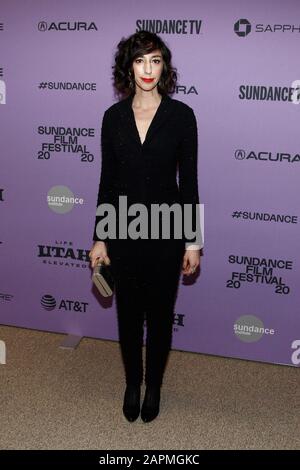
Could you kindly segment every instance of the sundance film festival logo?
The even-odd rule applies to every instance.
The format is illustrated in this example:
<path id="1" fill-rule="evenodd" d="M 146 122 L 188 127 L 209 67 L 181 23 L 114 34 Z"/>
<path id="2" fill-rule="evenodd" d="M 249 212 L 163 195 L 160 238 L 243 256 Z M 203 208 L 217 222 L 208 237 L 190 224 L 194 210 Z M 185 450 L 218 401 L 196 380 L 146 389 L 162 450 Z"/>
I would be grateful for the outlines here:
<path id="1" fill-rule="evenodd" d="M 256 24 L 254 32 L 257 33 L 298 33 L 300 32 L 300 23 L 296 25 L 290 24 L 276 23 L 278 24 Z M 245 37 L 251 32 L 252 28 L 251 23 L 246 19 L 240 19 L 234 23 L 234 32 L 240 37 Z"/>
<path id="2" fill-rule="evenodd" d="M 261 151 L 250 150 L 246 151 L 245 149 L 237 149 L 234 155 L 237 160 L 248 160 L 265 162 L 284 163 L 300 163 L 300 153 L 291 154 L 287 152 L 283 152 Z"/>
<path id="3" fill-rule="evenodd" d="M 227 280 L 226 287 L 237 289 L 241 287 L 242 283 L 259 284 L 267 286 L 273 286 L 275 293 L 287 295 L 290 293 L 290 287 L 284 283 L 282 276 L 280 275 L 286 271 L 291 271 L 293 268 L 293 262 L 290 260 L 253 257 L 254 256 L 232 255 L 234 254 L 228 256 L 228 262 L 237 266 L 231 273 L 231 279 Z M 244 268 L 244 272 L 238 271 L 238 266 L 240 270 Z"/>
<path id="4" fill-rule="evenodd" d="M 48 31 L 91 31 L 95 30 L 97 31 L 98 29 L 95 23 L 93 22 L 88 23 L 84 21 L 70 21 L 52 22 L 48 23 L 45 21 L 40 21 L 38 24 L 38 30 L 43 32 Z"/>
<path id="5" fill-rule="evenodd" d="M 57 309 L 60 310 L 72 312 L 86 313 L 87 311 L 88 302 L 77 301 L 68 299 L 62 299 L 57 303 L 56 299 L 50 294 L 46 294 L 42 297 L 41 301 L 41 305 L 45 310 L 50 311 Z"/>
<path id="6" fill-rule="evenodd" d="M 68 153 L 77 154 L 80 158 L 81 162 L 94 162 L 94 155 L 89 150 L 85 142 L 86 141 L 91 142 L 95 137 L 95 129 L 93 128 L 68 127 L 56 126 L 38 126 L 38 134 L 42 137 L 43 141 L 41 143 L 40 149 L 38 152 L 38 159 L 45 160 L 49 160 L 52 155 L 56 153 Z"/>
<path id="7" fill-rule="evenodd" d="M 236 336 L 240 341 L 248 343 L 256 342 L 260 340 L 264 335 L 269 335 L 273 336 L 275 334 L 275 330 L 271 328 L 264 327 L 262 320 L 257 317 L 253 315 L 243 315 L 237 319 L 233 326 L 234 332 Z"/>

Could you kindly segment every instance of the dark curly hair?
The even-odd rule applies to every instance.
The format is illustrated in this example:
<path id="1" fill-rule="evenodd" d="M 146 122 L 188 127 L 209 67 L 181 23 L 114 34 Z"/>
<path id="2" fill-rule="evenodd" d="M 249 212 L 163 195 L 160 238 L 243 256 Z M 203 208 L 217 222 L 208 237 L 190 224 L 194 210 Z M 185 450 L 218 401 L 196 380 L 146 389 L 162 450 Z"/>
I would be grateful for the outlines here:
<path id="1" fill-rule="evenodd" d="M 144 54 L 148 54 L 157 49 L 161 52 L 163 60 L 163 70 L 159 81 L 157 85 L 159 94 L 165 94 L 174 93 L 177 81 L 177 76 L 176 69 L 172 67 L 171 63 L 172 55 L 170 50 L 159 36 L 154 33 L 149 32 L 144 29 L 126 38 L 122 38 L 117 46 L 117 50 L 114 57 L 115 61 L 113 68 L 113 83 L 116 93 L 124 97 L 135 93 L 135 82 L 130 80 L 129 74 L 131 73 L 134 77 L 132 64 L 134 60 Z"/>

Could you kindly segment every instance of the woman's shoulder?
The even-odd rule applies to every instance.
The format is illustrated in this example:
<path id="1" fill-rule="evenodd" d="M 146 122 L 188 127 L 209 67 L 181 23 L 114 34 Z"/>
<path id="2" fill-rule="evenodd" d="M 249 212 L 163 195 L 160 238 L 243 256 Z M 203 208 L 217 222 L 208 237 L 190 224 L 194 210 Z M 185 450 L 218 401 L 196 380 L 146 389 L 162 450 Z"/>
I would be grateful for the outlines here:
<path id="1" fill-rule="evenodd" d="M 126 105 L 128 103 L 129 97 L 125 97 L 115 102 L 106 109 L 105 109 L 104 113 L 104 117 L 108 118 L 109 119 L 113 119 L 118 117 L 119 113 Z"/>
<path id="2" fill-rule="evenodd" d="M 173 105 L 177 107 L 177 108 L 184 116 L 188 116 L 193 114 L 194 113 L 193 108 L 183 101 L 182 101 L 178 99 L 172 98 Z"/>
<path id="3" fill-rule="evenodd" d="M 114 113 L 119 109 L 120 105 L 120 101 L 114 103 L 105 110 L 104 113 L 105 114 L 108 116 L 113 116 Z"/>

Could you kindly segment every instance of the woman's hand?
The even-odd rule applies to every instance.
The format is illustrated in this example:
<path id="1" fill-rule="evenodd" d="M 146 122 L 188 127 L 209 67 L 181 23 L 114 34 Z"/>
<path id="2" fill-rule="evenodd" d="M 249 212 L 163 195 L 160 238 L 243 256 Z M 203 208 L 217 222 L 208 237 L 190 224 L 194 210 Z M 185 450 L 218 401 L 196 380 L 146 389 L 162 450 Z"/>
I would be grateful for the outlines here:
<path id="1" fill-rule="evenodd" d="M 188 275 L 192 274 L 197 268 L 200 264 L 200 249 L 198 250 L 185 250 L 185 253 L 183 259 L 182 273 Z"/>
<path id="2" fill-rule="evenodd" d="M 110 263 L 110 259 L 107 255 L 107 249 L 105 243 L 105 242 L 100 241 L 96 241 L 93 247 L 89 253 L 90 260 L 91 262 L 91 267 L 94 268 L 99 262 L 103 262 L 107 265 L 111 264 Z"/>

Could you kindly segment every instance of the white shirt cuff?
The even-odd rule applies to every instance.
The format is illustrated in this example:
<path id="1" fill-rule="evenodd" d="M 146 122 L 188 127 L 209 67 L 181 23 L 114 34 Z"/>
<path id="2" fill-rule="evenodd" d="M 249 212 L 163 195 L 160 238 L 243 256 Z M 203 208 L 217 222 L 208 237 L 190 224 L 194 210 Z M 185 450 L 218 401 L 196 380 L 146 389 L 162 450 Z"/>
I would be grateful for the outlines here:
<path id="1" fill-rule="evenodd" d="M 186 250 L 200 250 L 203 246 L 204 245 L 193 244 L 189 244 L 191 243 L 186 242 L 185 247 Z"/>

